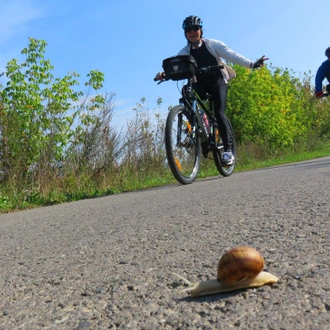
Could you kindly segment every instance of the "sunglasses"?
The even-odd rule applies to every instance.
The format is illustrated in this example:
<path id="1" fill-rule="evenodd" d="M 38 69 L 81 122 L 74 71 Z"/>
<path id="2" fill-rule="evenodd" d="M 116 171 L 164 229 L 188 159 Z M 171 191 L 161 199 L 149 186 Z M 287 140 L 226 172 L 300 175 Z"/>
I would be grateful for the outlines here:
<path id="1" fill-rule="evenodd" d="M 185 28 L 185 32 L 188 33 L 192 32 L 192 31 L 196 32 L 200 30 L 200 26 L 191 26 L 193 27 L 189 27 Z"/>

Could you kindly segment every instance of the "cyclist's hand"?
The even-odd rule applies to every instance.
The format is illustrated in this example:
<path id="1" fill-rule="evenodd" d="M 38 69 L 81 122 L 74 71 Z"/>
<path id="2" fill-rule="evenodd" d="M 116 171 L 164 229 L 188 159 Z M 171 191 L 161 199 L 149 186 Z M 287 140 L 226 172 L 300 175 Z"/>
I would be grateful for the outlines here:
<path id="1" fill-rule="evenodd" d="M 319 91 L 321 92 L 316 92 L 315 94 L 316 98 L 320 98 L 323 97 L 324 94 L 323 91 Z"/>
<path id="2" fill-rule="evenodd" d="M 270 58 L 265 58 L 265 55 L 262 56 L 262 57 L 255 62 L 253 64 L 253 68 L 258 68 L 264 66 L 264 61 L 268 60 Z"/>
<path id="3" fill-rule="evenodd" d="M 155 77 L 154 80 L 155 81 L 161 81 L 165 79 L 166 77 L 165 73 L 163 72 L 158 72 Z"/>

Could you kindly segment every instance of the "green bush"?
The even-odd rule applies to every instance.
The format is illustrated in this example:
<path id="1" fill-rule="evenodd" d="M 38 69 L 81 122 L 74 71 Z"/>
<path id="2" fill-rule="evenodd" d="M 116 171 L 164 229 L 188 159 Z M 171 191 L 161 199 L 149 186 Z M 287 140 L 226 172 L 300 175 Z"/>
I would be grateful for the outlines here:
<path id="1" fill-rule="evenodd" d="M 237 77 L 230 82 L 227 105 L 228 116 L 232 121 L 237 137 L 237 141 L 242 144 L 252 141 L 257 141 L 262 144 L 266 144 L 273 150 L 293 147 L 295 142 L 303 137 L 307 137 L 315 123 L 316 110 L 313 106 L 313 97 L 310 87 L 308 87 L 306 79 L 302 81 L 295 77 L 288 70 L 284 70 L 277 68 L 270 69 L 266 67 L 256 70 L 249 70 L 235 65 L 234 68 L 237 73 Z"/>

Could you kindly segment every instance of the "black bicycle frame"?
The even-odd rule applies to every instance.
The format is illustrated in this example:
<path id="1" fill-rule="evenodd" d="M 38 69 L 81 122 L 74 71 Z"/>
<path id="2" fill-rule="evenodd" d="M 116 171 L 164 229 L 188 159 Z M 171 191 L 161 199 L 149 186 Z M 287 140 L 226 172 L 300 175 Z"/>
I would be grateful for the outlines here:
<path id="1" fill-rule="evenodd" d="M 206 98 L 209 103 L 209 107 L 206 107 L 204 103 L 200 98 L 193 88 L 192 83 L 192 79 L 190 79 L 187 85 L 186 91 L 186 95 L 182 94 L 183 98 L 189 105 L 194 114 L 192 120 L 193 130 L 193 134 L 195 134 L 196 124 L 195 119 L 197 119 L 199 128 L 202 132 L 206 140 L 208 140 L 209 136 L 204 122 L 198 110 L 200 109 L 205 112 L 210 124 L 210 126 L 216 123 L 216 119 L 213 113 L 213 103 L 212 96 L 206 93 Z"/>

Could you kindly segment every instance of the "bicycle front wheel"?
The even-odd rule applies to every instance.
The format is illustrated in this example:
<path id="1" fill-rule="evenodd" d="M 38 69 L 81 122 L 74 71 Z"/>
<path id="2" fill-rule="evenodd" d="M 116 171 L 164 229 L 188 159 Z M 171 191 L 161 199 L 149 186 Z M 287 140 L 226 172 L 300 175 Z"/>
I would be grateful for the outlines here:
<path id="1" fill-rule="evenodd" d="M 215 164 L 220 174 L 225 177 L 230 176 L 234 171 L 236 160 L 236 148 L 234 132 L 232 125 L 229 119 L 226 117 L 227 122 L 230 130 L 230 141 L 232 148 L 232 152 L 235 158 L 233 164 L 229 166 L 222 163 L 221 158 L 222 154 L 224 151 L 224 147 L 223 142 L 221 138 L 220 133 L 218 129 L 216 129 L 215 134 L 215 145 L 213 149 L 213 156 Z"/>
<path id="2" fill-rule="evenodd" d="M 197 178 L 200 166 L 201 156 L 200 138 L 198 133 L 193 131 L 193 126 L 191 114 L 186 107 L 179 105 L 171 109 L 167 118 L 165 130 L 165 145 L 168 163 L 173 174 L 177 181 L 183 184 L 190 184 Z"/>

